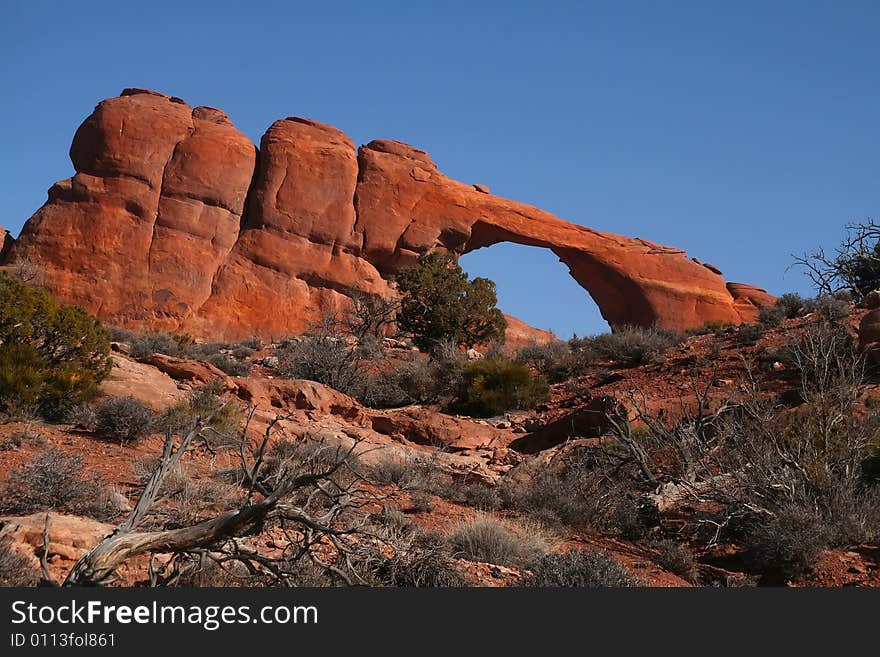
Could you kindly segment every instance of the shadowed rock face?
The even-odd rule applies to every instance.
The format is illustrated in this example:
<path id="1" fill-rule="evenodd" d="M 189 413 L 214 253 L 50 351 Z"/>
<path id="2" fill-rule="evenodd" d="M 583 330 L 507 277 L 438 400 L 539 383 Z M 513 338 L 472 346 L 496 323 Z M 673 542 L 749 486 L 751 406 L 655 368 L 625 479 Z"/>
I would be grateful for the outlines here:
<path id="1" fill-rule="evenodd" d="M 538 209 L 489 194 L 483 185 L 466 185 L 442 175 L 427 153 L 397 141 L 376 140 L 358 149 L 340 130 L 311 120 L 292 117 L 275 122 L 263 136 L 259 152 L 219 109 L 191 108 L 181 100 L 146 90 L 128 89 L 120 97 L 104 100 L 77 130 L 70 153 L 77 174 L 52 186 L 47 203 L 30 219 L 4 259 L 8 264 L 25 259 L 41 267 L 50 288 L 65 301 L 82 304 L 102 318 L 115 324 L 186 330 L 205 337 L 233 339 L 253 335 L 269 339 L 299 331 L 325 311 L 343 307 L 351 289 L 386 295 L 395 293 L 384 278 L 433 248 L 463 253 L 506 241 L 551 249 L 592 296 L 611 325 L 636 324 L 682 329 L 714 322 L 754 321 L 760 308 L 774 301 L 765 291 L 747 285 L 726 283 L 716 268 L 688 258 L 681 250 L 577 226 Z"/>

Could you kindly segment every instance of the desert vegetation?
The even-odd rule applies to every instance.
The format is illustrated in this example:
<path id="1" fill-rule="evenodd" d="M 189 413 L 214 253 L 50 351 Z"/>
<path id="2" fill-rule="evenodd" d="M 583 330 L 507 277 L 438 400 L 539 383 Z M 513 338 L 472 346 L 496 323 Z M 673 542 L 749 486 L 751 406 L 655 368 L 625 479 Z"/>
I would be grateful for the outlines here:
<path id="1" fill-rule="evenodd" d="M 59 303 L 46 292 L 0 271 L 0 412 L 14 416 L 40 415 L 52 419 L 60 418 L 72 406 L 97 396 L 99 383 L 109 371 L 109 335 L 100 322 L 78 307 Z"/>
<path id="2" fill-rule="evenodd" d="M 846 281 L 811 298 L 785 293 L 750 325 L 711 324 L 683 334 L 652 327 L 621 326 L 606 334 L 528 345 L 515 351 L 500 344 L 493 286 L 471 280 L 448 256 L 433 256 L 403 271 L 401 297 L 392 301 L 354 293 L 351 307 L 324 316 L 303 333 L 274 341 L 200 342 L 181 334 L 105 329 L 88 315 L 8 276 L 2 283 L 28 303 L 4 302 L 0 351 L 3 421 L 0 427 L 0 514 L 32 521 L 48 538 L 62 515 L 111 523 L 117 529 L 60 567 L 46 560 L 49 539 L 25 549 L 0 531 L 0 541 L 13 545 L 0 560 L 0 582 L 106 585 L 125 572 L 128 582 L 156 586 L 539 586 L 750 585 L 880 583 L 872 556 L 880 537 L 880 400 L 867 325 L 880 300 Z M 166 366 L 177 378 L 159 404 L 136 386 L 102 396 L 99 385 L 109 372 L 111 341 L 114 362 L 135 363 L 139 369 Z M 457 295 L 428 294 L 428 288 L 455 280 Z M 59 388 L 54 381 L 73 366 L 81 373 Z M 865 264 L 857 281 L 870 280 Z"/>

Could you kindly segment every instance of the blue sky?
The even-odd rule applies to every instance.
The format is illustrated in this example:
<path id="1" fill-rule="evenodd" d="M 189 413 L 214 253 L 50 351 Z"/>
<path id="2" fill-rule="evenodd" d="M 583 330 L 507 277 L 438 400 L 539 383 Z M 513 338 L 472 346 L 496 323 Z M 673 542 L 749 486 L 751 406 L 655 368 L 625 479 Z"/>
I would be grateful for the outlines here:
<path id="1" fill-rule="evenodd" d="M 381 2 L 60 2 L 0 0 L 0 75 L 5 98 L 0 107 L 2 224 L 14 233 L 43 202 L 49 185 L 73 173 L 67 152 L 74 131 L 98 101 L 131 86 L 153 88 L 198 104 L 221 107 L 255 143 L 273 120 L 288 115 L 308 116 L 341 127 L 358 143 L 386 136 L 427 149 L 444 172 L 463 181 L 488 183 L 493 192 L 540 207 L 583 225 L 674 245 L 721 268 L 728 280 L 755 283 L 775 293 L 810 290 L 801 273 L 786 270 L 792 253 L 839 242 L 845 222 L 880 215 L 880 2 Z M 606 328 L 594 305 L 549 252 L 501 244 L 462 258 L 467 270 L 497 280 L 501 309 L 562 335 L 595 333 Z"/>

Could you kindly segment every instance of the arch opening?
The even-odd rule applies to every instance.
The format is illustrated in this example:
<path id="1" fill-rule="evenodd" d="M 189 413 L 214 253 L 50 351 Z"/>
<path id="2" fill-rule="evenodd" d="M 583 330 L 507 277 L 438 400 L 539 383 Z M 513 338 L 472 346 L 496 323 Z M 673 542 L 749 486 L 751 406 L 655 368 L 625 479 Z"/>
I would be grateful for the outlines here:
<path id="1" fill-rule="evenodd" d="M 492 280 L 497 284 L 498 307 L 505 313 L 519 319 L 535 328 L 553 331 L 561 339 L 569 339 L 575 333 L 580 336 L 608 332 L 610 328 L 590 294 L 569 274 L 568 269 L 550 249 L 507 242 L 500 242 L 487 247 L 478 248 L 460 256 L 459 263 L 470 277 L 481 276 Z"/>

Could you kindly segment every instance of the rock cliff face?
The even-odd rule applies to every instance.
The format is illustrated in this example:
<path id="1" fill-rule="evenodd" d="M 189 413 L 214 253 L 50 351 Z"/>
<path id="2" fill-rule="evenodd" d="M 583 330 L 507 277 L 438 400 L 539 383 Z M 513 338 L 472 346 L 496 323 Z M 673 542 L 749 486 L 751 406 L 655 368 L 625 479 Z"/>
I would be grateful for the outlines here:
<path id="1" fill-rule="evenodd" d="M 270 339 L 299 331 L 325 311 L 344 307 L 351 289 L 378 294 L 394 294 L 385 277 L 432 248 L 462 253 L 508 241 L 552 250 L 582 287 L 590 293 L 611 325 L 636 324 L 682 329 L 713 322 L 754 321 L 760 308 L 774 300 L 765 291 L 747 285 L 726 283 L 716 268 L 691 259 L 681 250 L 577 226 L 538 209 L 489 194 L 486 186 L 462 184 L 443 175 L 426 152 L 393 140 L 375 140 L 357 150 L 345 133 L 316 121 L 293 117 L 275 122 L 263 136 L 259 151 L 220 110 L 204 107 L 191 108 L 181 100 L 146 90 L 127 89 L 118 97 L 102 101 L 76 132 L 70 154 L 77 174 L 51 187 L 46 204 L 26 223 L 18 240 L 3 248 L 7 265 L 23 260 L 40 267 L 49 287 L 63 300 L 79 303 L 111 323 L 185 330 L 206 337 L 231 339 L 254 335 Z"/>
<path id="2" fill-rule="evenodd" d="M 11 250 L 14 240 L 2 225 L 0 225 L 0 263 L 2 263 L 7 253 Z"/>

